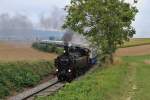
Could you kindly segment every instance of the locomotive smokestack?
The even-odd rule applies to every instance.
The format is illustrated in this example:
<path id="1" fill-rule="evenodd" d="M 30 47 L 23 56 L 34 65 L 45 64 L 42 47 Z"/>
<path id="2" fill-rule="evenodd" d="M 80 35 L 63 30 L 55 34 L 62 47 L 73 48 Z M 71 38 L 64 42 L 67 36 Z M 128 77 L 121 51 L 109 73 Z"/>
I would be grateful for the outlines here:
<path id="1" fill-rule="evenodd" d="M 72 39 L 73 35 L 73 32 L 71 30 L 67 29 L 63 37 L 64 45 L 65 54 L 68 55 L 69 53 L 69 43 Z"/>
<path id="2" fill-rule="evenodd" d="M 71 30 L 67 29 L 62 39 L 63 39 L 64 43 L 67 44 L 71 41 L 73 36 L 73 32 Z"/>
<path id="3" fill-rule="evenodd" d="M 65 54 L 68 55 L 69 55 L 69 46 L 67 42 L 64 46 Z"/>

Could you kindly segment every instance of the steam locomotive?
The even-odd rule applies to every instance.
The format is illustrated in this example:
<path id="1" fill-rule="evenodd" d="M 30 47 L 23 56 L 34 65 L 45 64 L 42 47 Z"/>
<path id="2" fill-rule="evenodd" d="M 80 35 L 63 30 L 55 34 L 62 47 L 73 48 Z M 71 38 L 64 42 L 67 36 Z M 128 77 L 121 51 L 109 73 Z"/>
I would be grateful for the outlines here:
<path id="1" fill-rule="evenodd" d="M 55 60 L 55 64 L 57 77 L 59 81 L 66 81 L 70 82 L 75 78 L 78 76 L 82 75 L 84 73 L 94 64 L 96 64 L 96 55 L 95 50 L 89 49 L 90 48 L 86 48 L 79 46 L 71 46 L 65 45 L 64 48 L 64 53 L 56 58 Z"/>

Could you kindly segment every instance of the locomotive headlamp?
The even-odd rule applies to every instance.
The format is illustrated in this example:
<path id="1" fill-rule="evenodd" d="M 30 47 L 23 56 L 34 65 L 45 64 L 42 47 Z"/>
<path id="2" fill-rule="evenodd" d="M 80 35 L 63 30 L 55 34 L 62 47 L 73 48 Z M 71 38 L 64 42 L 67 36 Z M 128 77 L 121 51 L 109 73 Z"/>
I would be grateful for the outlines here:
<path id="1" fill-rule="evenodd" d="M 56 73 L 57 72 L 60 70 L 56 69 Z"/>
<path id="2" fill-rule="evenodd" d="M 71 70 L 71 69 L 69 69 L 68 71 L 70 74 Z"/>

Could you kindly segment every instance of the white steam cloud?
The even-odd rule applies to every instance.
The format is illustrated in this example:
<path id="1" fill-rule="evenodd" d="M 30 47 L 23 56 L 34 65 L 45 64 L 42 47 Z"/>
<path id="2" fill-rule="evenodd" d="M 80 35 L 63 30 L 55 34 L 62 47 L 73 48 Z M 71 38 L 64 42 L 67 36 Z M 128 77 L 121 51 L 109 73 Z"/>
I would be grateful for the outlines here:
<path id="1" fill-rule="evenodd" d="M 65 11 L 62 9 L 57 8 L 59 7 L 54 7 L 53 10 L 49 16 L 44 16 L 42 15 L 40 19 L 40 26 L 45 30 L 63 30 L 61 28 L 64 22 L 66 12 L 65 14 Z"/>
<path id="2" fill-rule="evenodd" d="M 43 14 L 44 15 L 39 16 L 39 21 L 37 23 L 33 23 L 32 20 L 29 19 L 29 16 L 24 15 L 20 14 L 13 15 L 13 16 L 8 13 L 1 14 L 0 17 L 0 40 L 10 40 L 8 41 L 15 40 L 23 40 L 27 41 L 31 40 L 31 41 L 36 39 L 36 35 L 34 35 L 38 32 L 42 32 L 40 34 L 45 31 L 59 31 L 63 30 L 61 28 L 64 22 L 65 17 L 65 13 L 66 14 L 64 10 L 57 7 L 54 7 L 52 13 L 51 11 L 49 16 L 46 16 Z M 41 34 L 40 36 L 42 36 Z M 49 38 L 48 36 L 47 38 Z"/>
<path id="3" fill-rule="evenodd" d="M 30 32 L 31 33 L 33 29 L 33 25 L 31 21 L 29 20 L 27 16 L 21 15 L 10 16 L 10 15 L 6 13 L 7 14 L 4 14 L 0 15 L 0 37 L 3 38 L 8 38 L 8 39 L 13 37 L 17 37 L 15 36 L 25 38 L 31 37 L 31 36 Z"/>

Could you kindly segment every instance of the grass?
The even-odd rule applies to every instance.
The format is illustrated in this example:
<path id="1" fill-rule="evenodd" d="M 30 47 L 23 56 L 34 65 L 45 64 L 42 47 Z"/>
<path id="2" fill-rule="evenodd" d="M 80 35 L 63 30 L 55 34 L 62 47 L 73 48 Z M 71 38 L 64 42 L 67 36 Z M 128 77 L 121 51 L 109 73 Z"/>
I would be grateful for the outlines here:
<path id="1" fill-rule="evenodd" d="M 137 46 L 150 44 L 150 38 L 136 38 L 132 39 L 128 42 L 125 43 L 122 47 L 122 48 L 129 47 Z"/>
<path id="2" fill-rule="evenodd" d="M 31 87 L 37 85 L 43 78 L 51 73 L 53 69 L 53 65 L 52 63 L 47 61 L 33 62 L 26 62 L 20 61 L 22 62 L 12 62 L 4 63 L 0 63 L 0 98 L 4 98 L 12 94 L 20 91 L 24 89 L 23 88 Z"/>
<path id="3" fill-rule="evenodd" d="M 61 90 L 57 93 L 53 95 L 45 97 L 38 97 L 37 100 L 150 100 L 150 76 L 150 55 L 146 55 L 148 56 L 144 56 L 124 57 L 120 59 L 122 60 L 113 65 L 108 66 L 108 67 L 99 68 L 93 72 L 85 76 L 79 81 L 74 81 L 73 83 L 69 84 L 68 84 Z"/>

